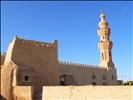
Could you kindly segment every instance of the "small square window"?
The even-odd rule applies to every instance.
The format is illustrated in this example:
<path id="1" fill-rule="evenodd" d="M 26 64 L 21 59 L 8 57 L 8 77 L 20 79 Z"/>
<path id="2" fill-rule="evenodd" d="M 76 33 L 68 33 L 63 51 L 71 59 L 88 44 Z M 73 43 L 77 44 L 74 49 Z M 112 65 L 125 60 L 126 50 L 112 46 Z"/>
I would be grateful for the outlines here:
<path id="1" fill-rule="evenodd" d="M 29 82 L 30 80 L 30 74 L 23 74 L 23 81 L 25 82 Z"/>
<path id="2" fill-rule="evenodd" d="M 28 81 L 29 80 L 29 76 L 26 75 L 24 78 L 25 81 Z"/>

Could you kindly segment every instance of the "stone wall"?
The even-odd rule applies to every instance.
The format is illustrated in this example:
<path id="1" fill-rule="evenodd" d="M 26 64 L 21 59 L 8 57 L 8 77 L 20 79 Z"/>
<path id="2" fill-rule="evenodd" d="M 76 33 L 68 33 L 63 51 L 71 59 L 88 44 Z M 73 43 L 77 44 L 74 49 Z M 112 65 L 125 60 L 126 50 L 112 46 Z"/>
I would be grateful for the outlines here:
<path id="1" fill-rule="evenodd" d="M 52 87 L 54 86 L 46 87 L 48 86 L 44 87 L 43 88 L 43 92 L 42 97 L 43 95 L 42 99 L 43 98 L 42 100 L 54 100 L 52 99 L 61 100 L 69 100 L 67 99 L 76 100 L 95 100 L 93 99 L 98 100 L 133 100 L 133 86 L 63 86 L 65 87 L 61 86 Z"/>
<path id="2" fill-rule="evenodd" d="M 13 88 L 13 92 L 14 100 L 33 100 L 34 88 L 31 86 L 14 86 Z"/>

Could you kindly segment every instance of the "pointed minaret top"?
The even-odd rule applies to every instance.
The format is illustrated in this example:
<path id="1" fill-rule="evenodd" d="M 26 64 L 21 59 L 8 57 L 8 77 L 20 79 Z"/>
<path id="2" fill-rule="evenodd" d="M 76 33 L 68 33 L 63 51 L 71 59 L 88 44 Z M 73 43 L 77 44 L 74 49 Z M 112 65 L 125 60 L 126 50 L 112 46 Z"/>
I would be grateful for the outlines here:
<path id="1" fill-rule="evenodd" d="M 100 14 L 101 21 L 105 20 L 105 15 L 102 8 L 101 9 L 101 16 Z"/>
<path id="2" fill-rule="evenodd" d="M 103 9 L 101 9 L 100 20 L 101 18 L 101 20 L 98 25 L 100 27 L 107 27 L 108 25 L 108 23 L 105 19 L 105 14 L 103 13 Z"/>

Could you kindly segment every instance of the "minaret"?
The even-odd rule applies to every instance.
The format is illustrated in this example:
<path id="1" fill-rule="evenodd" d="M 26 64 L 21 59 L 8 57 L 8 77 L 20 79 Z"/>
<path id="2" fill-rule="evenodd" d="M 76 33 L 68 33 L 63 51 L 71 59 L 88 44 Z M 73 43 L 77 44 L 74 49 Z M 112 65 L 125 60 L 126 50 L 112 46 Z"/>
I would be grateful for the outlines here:
<path id="1" fill-rule="evenodd" d="M 99 37 L 100 37 L 100 42 L 98 43 L 98 47 L 100 51 L 100 57 L 101 61 L 99 65 L 99 66 L 108 67 L 113 67 L 114 69 L 114 64 L 112 60 L 111 50 L 113 45 L 112 41 L 110 41 L 109 37 L 111 32 L 110 29 L 109 27 L 108 29 L 108 23 L 105 19 L 105 14 L 104 16 L 103 11 L 100 16 L 101 20 L 98 25 L 99 27 L 97 32 Z"/>

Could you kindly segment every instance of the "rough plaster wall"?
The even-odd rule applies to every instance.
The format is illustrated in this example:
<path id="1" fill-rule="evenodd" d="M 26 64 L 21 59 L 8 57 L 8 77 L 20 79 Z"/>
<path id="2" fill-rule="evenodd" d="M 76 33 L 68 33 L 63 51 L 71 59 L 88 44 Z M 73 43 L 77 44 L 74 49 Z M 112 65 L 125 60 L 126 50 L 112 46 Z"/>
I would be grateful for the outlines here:
<path id="1" fill-rule="evenodd" d="M 51 85 L 50 80 L 49 82 L 48 77 L 43 74 L 39 73 L 36 73 L 34 69 L 35 68 L 29 67 L 24 67 L 18 66 L 18 70 L 17 68 L 16 73 L 14 76 L 16 76 L 16 80 L 15 79 L 14 77 L 13 83 L 14 81 L 14 85 L 16 81 L 16 83 L 16 85 L 13 86 L 33 86 L 36 93 L 37 92 L 42 91 L 42 87 L 44 86 L 48 86 Z M 27 81 L 25 81 L 25 75 L 28 76 L 29 76 L 29 80 Z"/>
<path id="2" fill-rule="evenodd" d="M 14 100 L 33 100 L 34 88 L 31 86 L 14 86 L 13 88 L 13 92 Z"/>
<path id="3" fill-rule="evenodd" d="M 43 92 L 42 91 L 43 86 L 47 86 L 51 85 L 47 77 L 39 73 L 31 73 L 30 76 L 30 81 L 29 82 L 23 81 L 21 82 L 21 86 L 34 86 L 35 93 L 39 92 Z"/>
<path id="4" fill-rule="evenodd" d="M 13 77 L 13 73 L 17 66 L 11 61 L 8 63 L 4 64 L 1 68 L 1 90 L 2 100 L 12 100 L 13 97 L 12 92 Z"/>
<path id="5" fill-rule="evenodd" d="M 35 72 L 34 68 L 30 67 L 26 67 L 18 66 L 17 74 L 16 77 L 17 85 L 20 86 L 21 86 L 24 81 L 24 77 L 26 77 L 23 75 L 29 75 L 30 77 L 30 74 L 35 73 Z M 33 82 L 33 84 L 34 84 L 34 83 Z"/>
<path id="6" fill-rule="evenodd" d="M 105 69 L 94 68 L 88 67 L 78 66 L 74 65 L 76 66 L 71 65 L 59 64 L 59 68 L 60 76 L 64 74 L 76 76 L 74 77 L 76 82 L 77 82 L 77 85 L 90 85 L 93 83 L 91 82 L 96 82 L 96 85 L 103 85 L 103 83 L 107 83 L 107 80 L 103 80 L 102 78 L 103 72 L 107 77 L 107 70 Z M 96 79 L 92 79 L 92 76 L 94 72 L 96 76 Z"/>
<path id="7" fill-rule="evenodd" d="M 52 85 L 58 85 L 59 83 L 59 76 L 58 59 L 58 52 L 57 50 L 58 46 L 57 41 L 54 41 L 54 43 L 48 43 L 33 41 L 28 40 L 20 39 L 16 37 L 15 37 L 13 41 L 10 45 L 8 49 L 8 50 L 5 62 L 7 62 L 11 60 L 15 62 L 15 64 L 20 65 L 18 66 L 29 67 L 33 67 L 37 73 L 41 73 L 48 77 L 49 80 Z"/>
<path id="8" fill-rule="evenodd" d="M 64 86 L 66 87 L 61 86 L 57 86 L 53 87 L 54 86 L 46 87 L 48 86 L 44 87 L 43 88 L 43 95 L 42 93 L 43 99 L 41 100 L 54 100 L 52 99 L 57 100 L 133 100 L 133 86 Z"/>
<path id="9" fill-rule="evenodd" d="M 17 65 L 12 62 L 14 61 L 10 61 L 10 62 L 4 64 L 1 68 L 1 95 L 2 100 L 12 100 L 13 97 L 12 92 L 13 94 L 12 90 L 13 91 L 12 89 L 14 88 L 11 87 L 16 86 L 34 86 L 35 90 L 35 92 L 39 92 L 42 91 L 42 88 L 43 86 L 47 86 L 51 85 L 51 84 L 46 76 L 40 73 L 36 73 L 34 69 L 30 67 L 23 67 L 17 66 Z M 30 76 L 30 80 L 29 81 L 25 81 L 24 79 L 24 75 L 28 75 Z M 21 98 L 17 99 L 19 100 Z"/>

